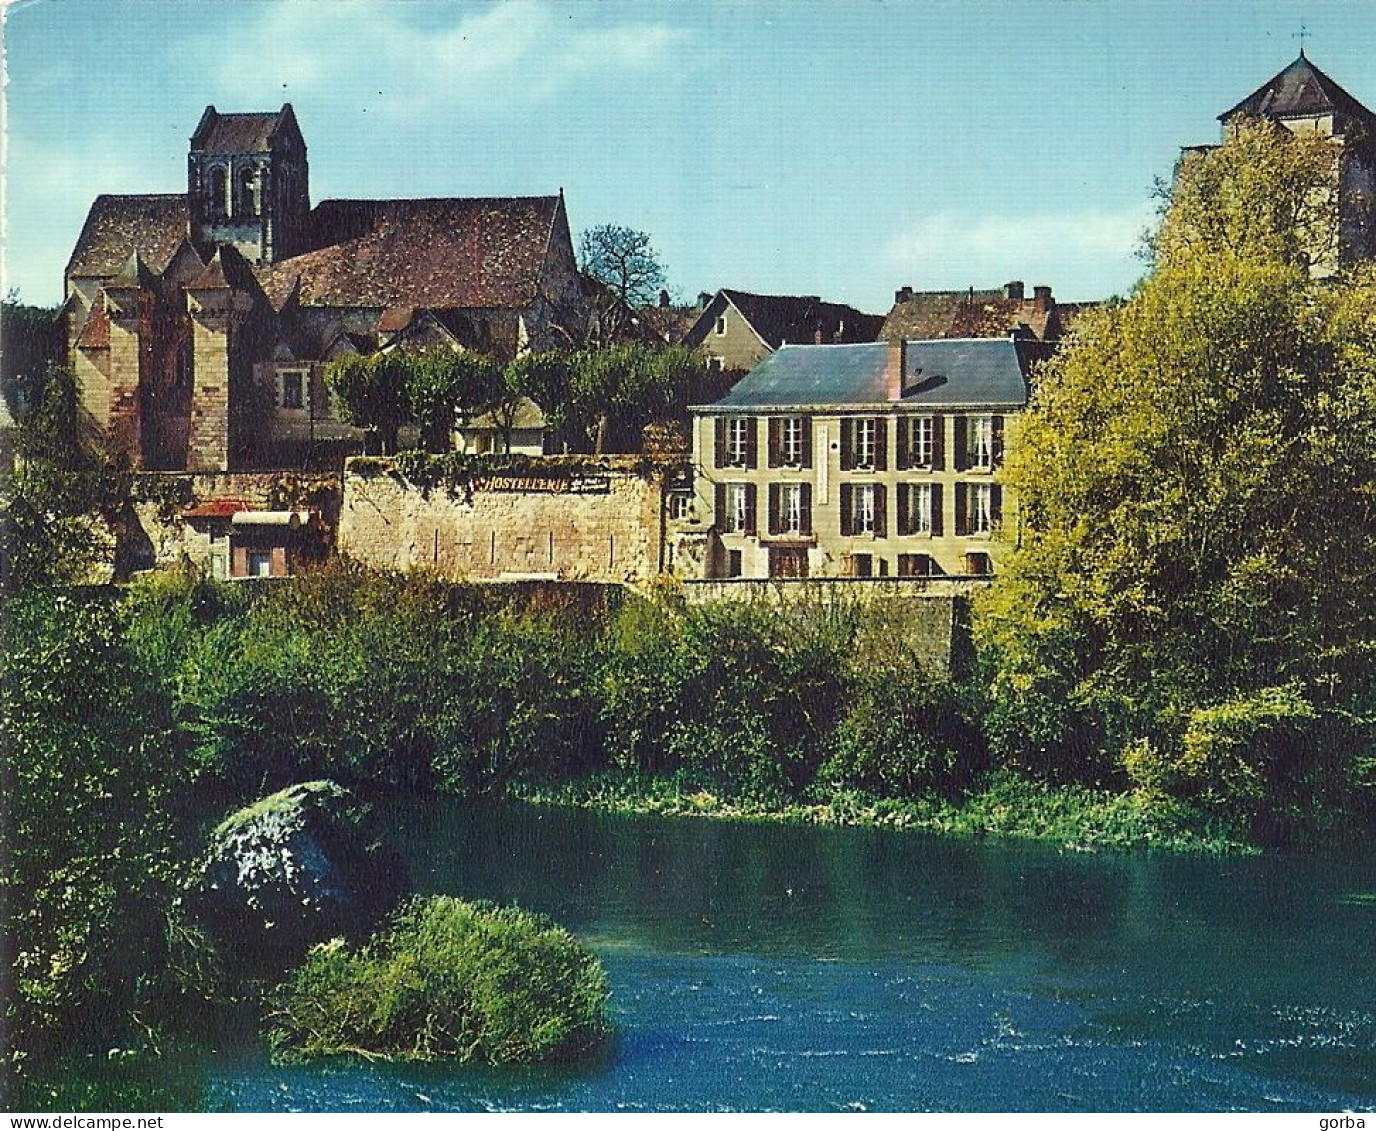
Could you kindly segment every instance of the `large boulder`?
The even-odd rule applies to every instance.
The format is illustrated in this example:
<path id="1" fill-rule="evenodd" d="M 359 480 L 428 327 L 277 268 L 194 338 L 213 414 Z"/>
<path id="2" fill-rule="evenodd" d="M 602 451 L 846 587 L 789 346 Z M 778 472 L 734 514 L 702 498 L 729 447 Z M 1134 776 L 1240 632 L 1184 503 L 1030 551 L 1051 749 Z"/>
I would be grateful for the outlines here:
<path id="1" fill-rule="evenodd" d="M 291 964 L 312 945 L 335 937 L 364 938 L 409 891 L 405 870 L 396 852 L 382 843 L 367 812 L 346 789 L 328 780 L 296 784 L 234 813 L 214 830 L 191 887 L 189 901 L 233 965 L 268 971 Z"/>

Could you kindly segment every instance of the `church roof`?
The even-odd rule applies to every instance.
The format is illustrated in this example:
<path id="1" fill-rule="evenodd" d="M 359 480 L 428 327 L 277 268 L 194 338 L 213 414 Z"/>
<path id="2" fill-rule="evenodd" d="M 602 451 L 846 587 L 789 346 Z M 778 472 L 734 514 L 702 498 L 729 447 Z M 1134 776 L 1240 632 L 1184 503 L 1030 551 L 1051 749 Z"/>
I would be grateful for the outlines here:
<path id="1" fill-rule="evenodd" d="M 1218 117 L 1223 121 L 1239 114 L 1260 118 L 1279 118 L 1309 116 L 1336 113 L 1375 123 L 1376 115 L 1309 60 L 1302 50 L 1298 58 L 1242 101 Z"/>
<path id="2" fill-rule="evenodd" d="M 317 242 L 329 244 L 260 269 L 262 287 L 275 302 L 299 281 L 299 301 L 304 305 L 455 308 L 505 308 L 526 306 L 535 297 L 557 222 L 564 221 L 560 196 L 521 198 L 456 198 L 370 201 L 352 200 L 325 201 L 312 213 L 311 224 Z"/>
<path id="3" fill-rule="evenodd" d="M 295 121 L 289 104 L 285 104 L 281 110 L 273 112 L 220 113 L 212 106 L 207 107 L 191 140 L 192 151 L 215 153 L 261 153 L 269 150 L 271 139 L 281 125 L 289 119 Z"/>
<path id="4" fill-rule="evenodd" d="M 67 277 L 111 277 L 119 274 L 134 253 L 138 252 L 149 269 L 160 275 L 190 229 L 185 194 L 138 194 L 134 195 L 102 195 L 97 197 L 89 212 L 66 271 Z"/>

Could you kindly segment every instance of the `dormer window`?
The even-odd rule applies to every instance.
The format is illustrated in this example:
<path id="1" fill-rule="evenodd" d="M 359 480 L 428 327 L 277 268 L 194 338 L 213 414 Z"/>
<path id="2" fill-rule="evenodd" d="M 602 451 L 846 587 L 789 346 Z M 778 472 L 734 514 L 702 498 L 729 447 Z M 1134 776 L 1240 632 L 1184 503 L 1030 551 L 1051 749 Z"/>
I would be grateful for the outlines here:
<path id="1" fill-rule="evenodd" d="M 308 370 L 300 368 L 286 368 L 277 370 L 278 394 L 278 403 L 283 409 L 302 410 L 308 406 Z"/>

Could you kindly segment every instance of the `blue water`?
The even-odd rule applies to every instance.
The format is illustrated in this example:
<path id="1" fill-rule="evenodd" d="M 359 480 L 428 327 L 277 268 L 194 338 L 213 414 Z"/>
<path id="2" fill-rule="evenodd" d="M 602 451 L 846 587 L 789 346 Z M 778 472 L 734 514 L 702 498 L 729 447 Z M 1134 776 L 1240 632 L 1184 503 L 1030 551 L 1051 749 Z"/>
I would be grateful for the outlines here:
<path id="1" fill-rule="evenodd" d="M 520 807 L 481 808 L 452 804 L 398 806 L 390 817 L 421 890 L 493 899 L 547 912 L 586 939 L 610 973 L 618 1042 L 599 1063 L 563 1070 L 488 1070 L 339 1063 L 307 1067 L 273 1067 L 258 1047 L 224 1050 L 206 1067 L 207 1106 L 243 1110 L 574 1110 L 1325 1111 L 1376 1108 L 1376 857 L 1171 858 L 1067 854 L 1039 846 L 949 841 L 896 831 L 792 828 L 602 815 Z"/>

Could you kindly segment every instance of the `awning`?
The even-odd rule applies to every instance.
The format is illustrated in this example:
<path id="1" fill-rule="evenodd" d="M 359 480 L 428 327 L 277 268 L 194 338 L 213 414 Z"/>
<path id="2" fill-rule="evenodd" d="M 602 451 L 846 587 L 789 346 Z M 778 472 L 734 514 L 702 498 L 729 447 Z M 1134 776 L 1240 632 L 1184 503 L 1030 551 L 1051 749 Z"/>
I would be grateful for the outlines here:
<path id="1" fill-rule="evenodd" d="M 234 526 L 263 526 L 286 527 L 293 529 L 310 522 L 312 512 L 291 510 L 285 511 L 263 511 L 243 510 L 233 514 L 231 521 Z"/>

